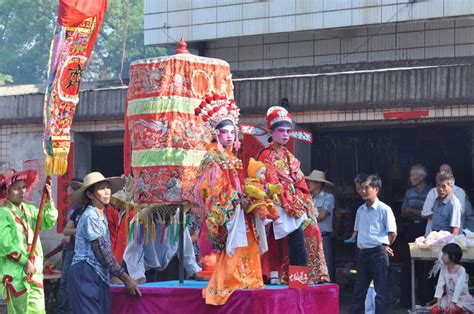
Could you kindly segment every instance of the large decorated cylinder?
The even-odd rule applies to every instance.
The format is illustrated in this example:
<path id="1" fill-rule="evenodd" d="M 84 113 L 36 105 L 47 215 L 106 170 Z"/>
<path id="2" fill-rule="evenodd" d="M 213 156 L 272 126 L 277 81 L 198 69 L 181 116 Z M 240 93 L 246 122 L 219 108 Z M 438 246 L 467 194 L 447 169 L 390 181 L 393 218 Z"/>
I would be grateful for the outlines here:
<path id="1" fill-rule="evenodd" d="M 197 170 L 206 151 L 206 144 L 210 142 L 211 136 L 199 117 L 195 117 L 194 110 L 206 96 L 215 93 L 233 98 L 233 89 L 229 64 L 225 61 L 193 55 L 187 52 L 184 41 L 180 41 L 176 55 L 138 60 L 131 64 L 125 119 L 125 138 L 124 149 L 125 175 L 133 174 L 134 180 L 134 201 L 139 204 L 148 205 L 188 202 L 195 200 L 192 194 L 195 183 Z"/>

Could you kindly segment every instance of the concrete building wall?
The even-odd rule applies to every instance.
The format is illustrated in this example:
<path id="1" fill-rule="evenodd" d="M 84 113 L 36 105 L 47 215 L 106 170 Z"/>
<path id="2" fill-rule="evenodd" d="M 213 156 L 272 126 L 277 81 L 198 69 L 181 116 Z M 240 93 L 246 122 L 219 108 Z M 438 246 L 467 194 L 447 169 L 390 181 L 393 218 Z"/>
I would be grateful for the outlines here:
<path id="1" fill-rule="evenodd" d="M 189 41 L 205 41 L 233 37 L 336 28 L 375 24 L 411 21 L 425 19 L 443 18 L 474 14 L 474 2 L 469 0 L 431 0 L 427 1 L 393 0 L 144 0 L 144 12 L 145 44 L 149 45 L 173 43 L 182 36 Z"/>
<path id="2" fill-rule="evenodd" d="M 12 165 L 16 165 L 19 161 L 14 159 L 20 158 L 26 160 L 40 157 L 42 150 L 35 150 L 37 156 L 30 154 L 30 149 L 25 149 L 29 145 L 24 143 L 19 144 L 11 141 L 12 137 L 19 134 L 27 136 L 33 134 L 35 137 L 35 145 L 41 147 L 43 127 L 42 123 L 32 123 L 28 124 L 6 124 L 0 125 L 0 163 L 6 163 Z M 73 122 L 72 131 L 78 133 L 80 137 L 82 133 L 93 132 L 118 131 L 123 130 L 123 119 L 118 119 L 116 120 L 84 121 Z"/>
<path id="3" fill-rule="evenodd" d="M 442 58 L 474 56 L 474 20 L 468 19 L 454 19 L 450 20 L 442 20 L 424 21 L 400 24 L 388 24 L 381 26 L 362 27 L 339 30 L 330 30 L 315 32 L 304 32 L 273 34 L 222 39 L 208 42 L 205 55 L 225 60 L 230 63 L 232 71 L 300 67 L 369 62 L 397 61 Z"/>

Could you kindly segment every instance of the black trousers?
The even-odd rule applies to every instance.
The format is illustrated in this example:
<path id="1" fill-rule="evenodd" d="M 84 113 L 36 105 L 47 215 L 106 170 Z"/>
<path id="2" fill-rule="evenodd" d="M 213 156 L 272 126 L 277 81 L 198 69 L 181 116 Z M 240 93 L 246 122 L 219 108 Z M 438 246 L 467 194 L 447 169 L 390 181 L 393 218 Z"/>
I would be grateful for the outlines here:
<path id="1" fill-rule="evenodd" d="M 300 227 L 288 235 L 288 245 L 289 259 L 290 265 L 299 266 L 307 266 L 307 254 L 304 239 L 304 233 L 302 225 Z"/>
<path id="2" fill-rule="evenodd" d="M 376 294 L 375 303 L 377 314 L 384 314 L 388 313 L 389 299 L 388 301 L 389 291 L 389 261 L 387 251 L 382 250 L 364 254 L 360 253 L 357 264 L 357 272 L 356 281 L 353 298 L 353 303 L 349 313 L 352 314 L 365 314 L 365 300 L 370 283 L 373 279 Z"/>

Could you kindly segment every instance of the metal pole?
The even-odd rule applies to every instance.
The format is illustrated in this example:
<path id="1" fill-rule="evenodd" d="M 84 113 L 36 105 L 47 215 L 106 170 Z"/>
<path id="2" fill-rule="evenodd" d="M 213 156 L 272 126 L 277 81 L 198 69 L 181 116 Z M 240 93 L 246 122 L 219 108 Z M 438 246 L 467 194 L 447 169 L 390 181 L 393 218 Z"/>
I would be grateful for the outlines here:
<path id="1" fill-rule="evenodd" d="M 184 211 L 182 208 L 178 208 L 179 214 L 179 218 L 178 216 L 179 222 L 179 252 L 178 256 L 179 262 L 179 284 L 184 284 L 184 263 L 183 265 L 184 257 L 184 230 L 185 226 L 184 215 Z"/>

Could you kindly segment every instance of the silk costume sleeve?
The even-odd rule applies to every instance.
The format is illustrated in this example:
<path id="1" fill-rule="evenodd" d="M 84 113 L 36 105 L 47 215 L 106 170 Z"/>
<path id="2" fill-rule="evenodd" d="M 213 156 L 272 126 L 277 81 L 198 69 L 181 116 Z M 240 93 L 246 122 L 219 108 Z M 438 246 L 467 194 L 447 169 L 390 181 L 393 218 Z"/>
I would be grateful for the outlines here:
<path id="1" fill-rule="evenodd" d="M 16 222 L 13 220 L 12 215 L 8 212 L 0 208 L 0 239 L 2 239 L 0 242 L 0 256 L 7 258 L 13 261 L 17 262 L 21 265 L 25 264 L 28 258 L 28 252 L 24 251 L 19 244 L 20 240 L 16 228 L 14 228 Z"/>
<path id="2" fill-rule="evenodd" d="M 45 206 L 42 219 L 40 226 L 41 231 L 42 230 L 48 230 L 52 228 L 53 228 L 56 223 L 58 215 L 58 212 L 56 208 L 53 203 L 49 200 L 47 200 Z M 38 216 L 39 209 L 36 207 L 30 204 L 28 204 L 29 209 L 32 216 L 35 224 Z M 34 229 L 34 224 L 33 227 Z"/>

